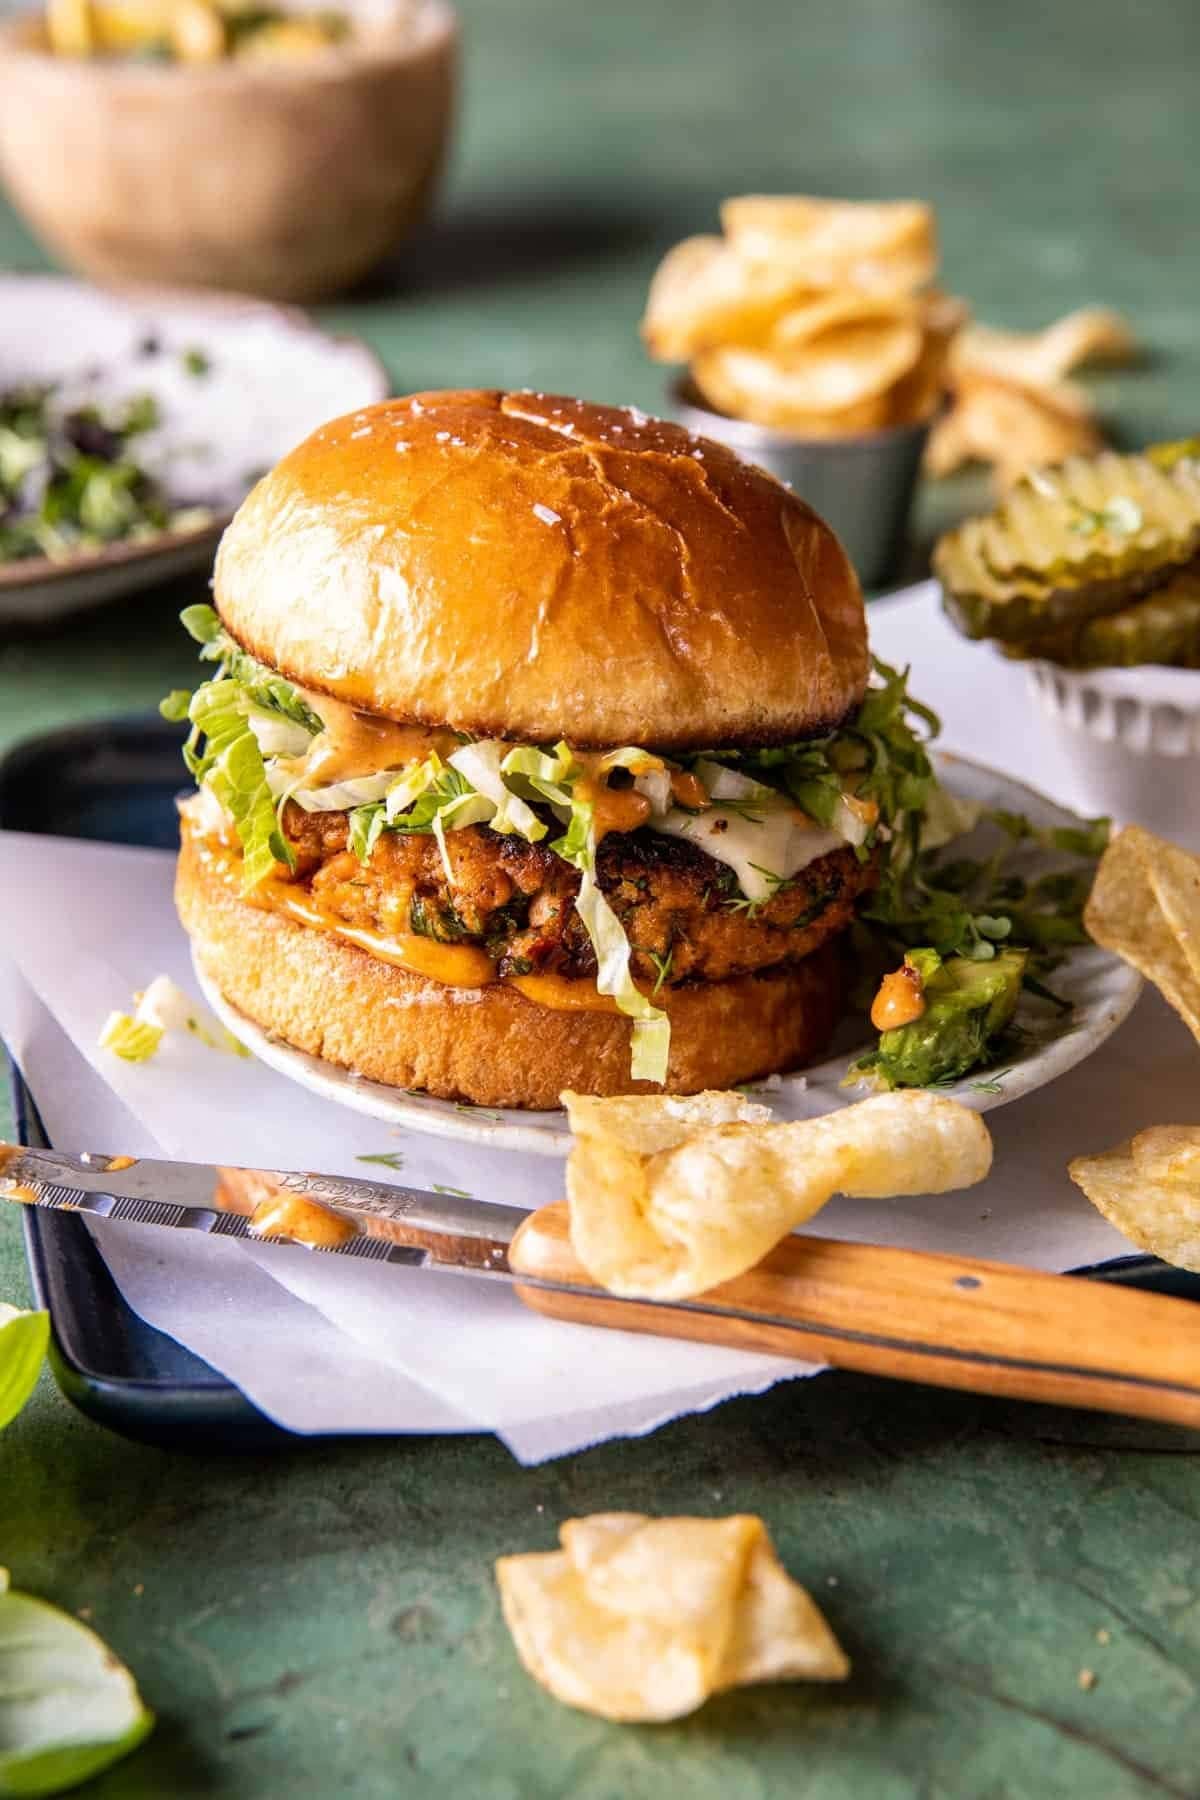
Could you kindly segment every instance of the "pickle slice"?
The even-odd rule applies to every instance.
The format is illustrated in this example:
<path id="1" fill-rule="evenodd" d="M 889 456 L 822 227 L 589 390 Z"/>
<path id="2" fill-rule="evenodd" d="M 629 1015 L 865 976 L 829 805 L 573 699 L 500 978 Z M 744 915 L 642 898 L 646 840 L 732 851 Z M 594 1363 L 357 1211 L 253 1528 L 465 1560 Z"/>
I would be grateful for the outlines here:
<path id="1" fill-rule="evenodd" d="M 1200 543 L 1200 465 L 1183 455 L 1165 468 L 1143 455 L 1122 456 L 1109 452 L 1092 457 L 1074 457 L 1054 469 L 1032 471 L 1018 482 L 1002 508 L 985 521 L 984 554 L 996 576 L 1008 579 L 1028 576 L 1051 584 L 1069 572 L 1109 576 L 1184 561 Z"/>
<path id="2" fill-rule="evenodd" d="M 1183 460 L 1200 461 L 1200 436 L 1185 439 L 1161 442 L 1148 446 L 1144 454 L 1157 468 L 1170 470 Z"/>
<path id="3" fill-rule="evenodd" d="M 934 570 L 942 584 L 948 613 L 959 629 L 972 638 L 992 637 L 1039 653 L 1042 646 L 1053 653 L 1064 638 L 1074 646 L 1080 628 L 1089 620 L 1121 609 L 1162 584 L 1200 552 L 1200 440 L 1185 440 L 1131 456 L 1107 451 L 1091 457 L 1072 457 L 1056 467 L 1028 472 L 998 509 L 943 536 L 934 552 Z"/>
<path id="4" fill-rule="evenodd" d="M 1088 622 L 1080 631 L 1073 660 L 1081 666 L 1127 667 L 1149 663 L 1192 667 L 1200 666 L 1200 572 L 1193 567 L 1181 571 L 1169 582 L 1139 602 Z"/>
<path id="5" fill-rule="evenodd" d="M 1169 578 L 1173 567 L 1131 571 L 1111 577 L 1095 577 L 1076 570 L 1050 583 L 1032 577 L 997 579 L 983 556 L 978 531 L 981 521 L 975 520 L 939 541 L 933 557 L 933 569 L 942 587 L 944 608 L 959 630 L 972 639 L 995 638 L 1006 644 L 1039 646 L 1045 640 L 1073 634 L 1078 626 L 1090 618 L 1121 607 Z M 1031 648 L 1029 654 L 1041 654 L 1040 648 Z"/>
<path id="6" fill-rule="evenodd" d="M 1042 659 L 1074 667 L 1127 667 L 1152 664 L 1200 668 L 1200 567 L 1193 565 L 1179 571 L 1143 599 L 1032 641 L 999 643 L 1002 654 L 1014 660 Z"/>

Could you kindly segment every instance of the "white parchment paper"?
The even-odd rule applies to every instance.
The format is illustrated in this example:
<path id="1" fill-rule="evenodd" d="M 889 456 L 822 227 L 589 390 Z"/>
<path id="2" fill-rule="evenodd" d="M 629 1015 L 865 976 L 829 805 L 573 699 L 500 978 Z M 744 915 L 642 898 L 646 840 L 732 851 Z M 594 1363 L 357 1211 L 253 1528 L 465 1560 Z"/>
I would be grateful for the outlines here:
<path id="1" fill-rule="evenodd" d="M 762 1356 L 553 1323 L 526 1311 L 503 1286 L 316 1256 L 299 1248 L 261 1247 L 100 1223 L 93 1231 L 121 1291 L 139 1314 L 204 1357 L 278 1422 L 299 1433 L 494 1430 L 526 1462 L 558 1455 L 604 1438 L 645 1432 L 668 1419 L 812 1369 Z M 528 1206 L 561 1197 L 562 1167 L 556 1161 L 399 1131 L 314 1097 L 261 1065 L 212 1052 L 191 1038 L 169 1041 L 151 1064 L 129 1066 L 95 1048 L 102 1019 L 160 971 L 194 991 L 185 942 L 171 907 L 172 858 L 165 853 L 0 833 L 0 889 L 6 957 L 0 959 L 0 1030 L 29 1079 L 53 1141 L 67 1147 L 385 1177 L 361 1157 L 398 1152 L 411 1185 L 451 1184 L 484 1199 Z M 977 1254 L 1047 1268 L 1077 1267 L 1129 1249 L 1066 1179 L 1066 1160 L 1150 1124 L 1196 1118 L 1196 1050 L 1182 1024 L 1151 994 L 1107 1047 L 1053 1086 L 988 1116 L 998 1149 L 992 1178 L 967 1194 L 889 1202 L 834 1202 L 815 1224 L 830 1235 Z M 873 636 L 881 655 L 914 664 L 914 690 L 948 715 L 945 742 L 1048 789 L 1033 733 L 1018 728 L 1027 703 L 1016 672 L 953 636 L 921 593 L 874 609 Z"/>

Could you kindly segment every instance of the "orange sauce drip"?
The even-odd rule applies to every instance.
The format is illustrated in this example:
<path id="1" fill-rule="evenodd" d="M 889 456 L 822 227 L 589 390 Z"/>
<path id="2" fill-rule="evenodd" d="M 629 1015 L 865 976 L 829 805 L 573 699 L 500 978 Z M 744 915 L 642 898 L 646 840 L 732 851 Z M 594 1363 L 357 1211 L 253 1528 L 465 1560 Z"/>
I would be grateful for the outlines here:
<path id="1" fill-rule="evenodd" d="M 250 1228 L 255 1235 L 266 1238 L 281 1238 L 313 1248 L 336 1249 L 356 1235 L 356 1229 L 351 1223 L 317 1202 L 282 1191 L 258 1203 L 251 1216 Z"/>
<path id="2" fill-rule="evenodd" d="M 12 1201 L 24 1204 L 34 1205 L 38 1203 L 38 1195 L 32 1188 L 27 1185 L 19 1183 L 6 1177 L 0 1176 L 0 1197 Z"/>
<path id="3" fill-rule="evenodd" d="M 593 980 L 567 978 L 551 974 L 508 977 L 508 983 L 528 999 L 553 1010 L 615 1013 L 619 1010 L 612 996 L 600 994 Z"/>
<path id="4" fill-rule="evenodd" d="M 385 934 L 366 928 L 352 926 L 319 908 L 285 882 L 269 878 L 244 897 L 252 904 L 283 913 L 313 928 L 335 935 L 376 957 L 408 971 L 456 987 L 481 988 L 495 979 L 495 963 L 485 951 L 470 945 L 447 945 L 410 933 Z"/>
<path id="5" fill-rule="evenodd" d="M 592 805 L 595 834 L 598 843 L 608 832 L 631 832 L 639 828 L 650 817 L 651 807 L 649 799 L 632 787 L 614 789 L 603 781 L 585 777 L 576 784 L 577 796 Z"/>
<path id="6" fill-rule="evenodd" d="M 323 720 L 324 729 L 313 741 L 305 757 L 289 762 L 289 772 L 298 775 L 302 769 L 306 786 L 331 785 L 343 779 L 359 778 L 424 760 L 432 751 L 447 755 L 460 741 L 451 732 L 396 722 L 356 710 L 346 704 L 320 696 L 309 696 L 309 703 Z"/>
<path id="7" fill-rule="evenodd" d="M 2 1171 L 24 1156 L 25 1150 L 23 1146 L 0 1143 L 0 1197 L 25 1204 L 36 1204 L 38 1199 L 36 1192 L 29 1186 L 4 1175 Z"/>
<path id="8" fill-rule="evenodd" d="M 695 774 L 689 771 L 677 770 L 672 772 L 670 782 L 672 797 L 682 806 L 689 809 L 703 809 L 709 805 L 709 795 L 703 784 Z"/>
<path id="9" fill-rule="evenodd" d="M 870 1016 L 872 1025 L 880 1032 L 898 1028 L 914 1022 L 922 1016 L 926 1009 L 922 980 L 919 971 L 907 963 L 884 977 L 872 1005 Z"/>

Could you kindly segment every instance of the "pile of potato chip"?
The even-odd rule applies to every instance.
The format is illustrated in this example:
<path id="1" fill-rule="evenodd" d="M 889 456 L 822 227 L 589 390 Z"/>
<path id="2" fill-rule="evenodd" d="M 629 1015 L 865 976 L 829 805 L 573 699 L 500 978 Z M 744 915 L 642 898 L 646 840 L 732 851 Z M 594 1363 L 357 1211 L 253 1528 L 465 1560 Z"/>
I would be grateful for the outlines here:
<path id="1" fill-rule="evenodd" d="M 1089 457 L 1070 457 L 1058 467 L 1027 471 L 995 512 L 971 519 L 941 538 L 932 558 L 950 618 L 967 637 L 996 639 L 1009 654 L 1040 657 L 1074 666 L 1128 666 L 1147 663 L 1200 667 L 1200 440 L 1188 440 L 1125 456 L 1108 450 Z"/>
<path id="2" fill-rule="evenodd" d="M 1200 858 L 1140 828 L 1131 826 L 1118 833 L 1103 856 L 1085 916 L 1086 927 L 1095 942 L 1121 956 L 1154 983 L 1200 1043 Z M 1168 1262 L 1200 1274 L 1200 1123 L 1149 1128 L 1111 1151 L 1075 1159 L 1068 1170 L 1073 1180 L 1112 1224 L 1135 1244 Z"/>
<path id="3" fill-rule="evenodd" d="M 1136 344 L 1127 321 L 1110 309 L 1090 308 L 1073 312 L 1038 333 L 1009 332 L 982 325 L 970 325 L 959 334 L 950 349 L 946 374 L 952 404 L 934 427 L 926 458 L 928 473 L 943 477 L 968 462 L 992 463 L 1002 486 L 1009 487 L 1029 468 L 1099 451 L 1104 441 L 1090 394 L 1067 376 L 1085 364 L 1129 362 L 1136 354 Z"/>
<path id="4" fill-rule="evenodd" d="M 811 1120 L 785 1124 L 735 1093 L 708 1093 L 687 1098 L 656 1096 L 601 1098 L 563 1093 L 574 1140 L 566 1169 L 571 1235 L 575 1255 L 599 1284 L 626 1298 L 682 1301 L 743 1274 L 836 1194 L 873 1198 L 953 1191 L 981 1182 L 990 1170 L 992 1147 L 988 1130 L 977 1114 L 947 1097 L 914 1090 L 875 1097 Z"/>
<path id="5" fill-rule="evenodd" d="M 809 439 L 837 438 L 933 420 L 926 471 L 940 477 L 971 461 L 992 464 L 1005 488 L 1027 469 L 1098 451 L 1105 443 L 1090 394 L 1068 377 L 1084 364 L 1128 362 L 1137 352 L 1129 323 L 1108 308 L 1082 308 L 1038 332 L 1023 333 L 970 324 L 968 305 L 932 286 L 939 263 L 934 211 L 919 201 L 858 202 L 811 197 L 750 195 L 731 198 L 721 206 L 722 234 L 687 238 L 668 253 L 653 277 L 641 329 L 647 349 L 660 362 L 688 362 L 698 396 L 717 412 Z"/>
<path id="6" fill-rule="evenodd" d="M 939 262 L 933 209 L 920 202 L 861 203 L 804 197 L 743 196 L 727 200 L 720 210 L 724 236 L 694 236 L 669 252 L 653 278 L 641 331 L 649 351 L 658 361 L 690 361 L 692 379 L 704 400 L 719 412 L 808 438 L 838 437 L 923 421 L 934 413 L 943 394 L 948 353 L 968 311 L 962 303 L 930 287 Z"/>
<path id="7" fill-rule="evenodd" d="M 738 1686 L 795 1679 L 835 1681 L 847 1678 L 850 1665 L 818 1607 L 780 1564 L 762 1520 L 750 1514 L 714 1519 L 612 1513 L 565 1521 L 560 1530 L 561 1551 L 504 1556 L 495 1564 L 503 1609 L 521 1661 L 532 1676 L 559 1700 L 613 1721 L 663 1722 L 691 1713 L 713 1693 Z"/>

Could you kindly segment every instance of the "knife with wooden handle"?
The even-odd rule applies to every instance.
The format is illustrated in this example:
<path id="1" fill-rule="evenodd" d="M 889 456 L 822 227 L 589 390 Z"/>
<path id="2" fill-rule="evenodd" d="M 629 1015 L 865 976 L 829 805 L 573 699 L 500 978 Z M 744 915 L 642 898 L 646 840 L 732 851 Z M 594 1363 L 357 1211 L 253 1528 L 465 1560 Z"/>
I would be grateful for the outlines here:
<path id="1" fill-rule="evenodd" d="M 994 1262 L 807 1236 L 790 1236 L 751 1271 L 688 1302 L 626 1301 L 587 1288 L 588 1276 L 571 1251 L 566 1205 L 558 1202 L 530 1214 L 511 1242 L 510 1260 L 524 1303 L 551 1317 L 756 1350 L 929 1385 L 1165 1420 L 1200 1428 L 1200 1318 L 1190 1301 Z"/>
<path id="2" fill-rule="evenodd" d="M 597 1287 L 572 1252 L 565 1202 L 528 1212 L 463 1196 L 347 1178 L 0 1146 L 0 1199 L 149 1226 L 182 1228 L 511 1282 L 522 1302 L 545 1315 L 576 1323 L 701 1341 L 937 1386 L 1159 1419 L 1200 1429 L 1200 1318 L 1189 1301 L 1004 1264 L 812 1237 L 790 1236 L 749 1272 L 685 1303 L 625 1300 Z"/>

